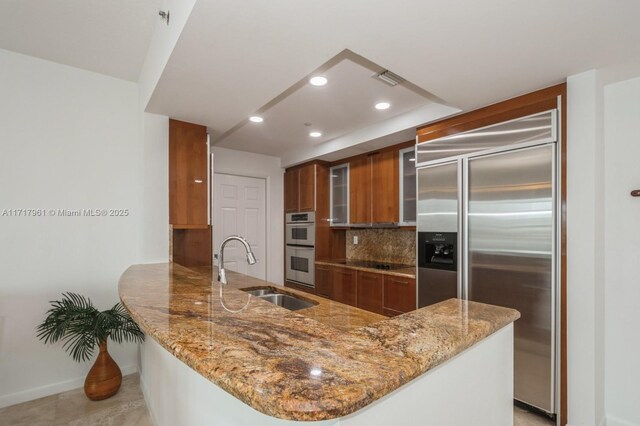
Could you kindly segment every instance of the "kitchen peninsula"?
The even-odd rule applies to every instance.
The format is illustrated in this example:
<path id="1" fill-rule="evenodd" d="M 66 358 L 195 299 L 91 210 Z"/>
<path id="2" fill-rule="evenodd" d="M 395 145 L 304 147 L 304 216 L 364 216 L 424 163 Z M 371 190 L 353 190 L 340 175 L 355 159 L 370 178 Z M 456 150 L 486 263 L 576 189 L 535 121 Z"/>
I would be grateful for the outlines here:
<path id="1" fill-rule="evenodd" d="M 513 321 L 519 318 L 519 312 L 510 309 L 453 299 L 390 319 L 346 305 L 228 271 L 228 285 L 223 287 L 215 280 L 217 270 L 207 267 L 190 269 L 174 264 L 133 265 L 122 275 L 119 285 L 120 298 L 147 336 L 141 351 L 141 378 L 148 406 L 157 424 L 233 424 L 290 425 L 309 420 L 331 425 L 415 424 L 416 416 L 424 416 L 419 424 L 448 425 L 502 425 L 512 418 L 513 376 Z M 243 291 L 266 287 L 306 300 L 314 306 L 298 311 L 289 311 Z"/>

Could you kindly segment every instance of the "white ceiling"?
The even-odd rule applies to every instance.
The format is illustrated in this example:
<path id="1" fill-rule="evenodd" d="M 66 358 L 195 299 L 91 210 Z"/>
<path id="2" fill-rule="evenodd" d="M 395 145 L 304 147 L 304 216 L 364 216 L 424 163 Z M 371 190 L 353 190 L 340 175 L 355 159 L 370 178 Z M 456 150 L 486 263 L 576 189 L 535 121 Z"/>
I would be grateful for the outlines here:
<path id="1" fill-rule="evenodd" d="M 242 125 L 248 116 L 264 107 L 344 49 L 348 49 L 403 77 L 454 107 L 469 110 L 564 81 L 567 76 L 594 68 L 604 68 L 640 70 L 640 26 L 636 22 L 640 12 L 640 2 L 633 0 L 541 0 L 533 2 L 496 0 L 474 1 L 399 0 L 392 2 L 372 2 L 368 0 L 325 0 L 321 2 L 244 0 L 240 8 L 235 0 L 198 0 L 147 107 L 148 111 L 209 126 L 215 138 Z M 251 151 L 275 154 L 284 150 L 296 135 L 288 134 L 278 146 L 273 135 L 265 134 L 247 147 L 251 131 L 240 128 L 236 142 Z M 352 113 L 343 110 L 343 115 L 323 123 L 325 134 L 333 134 L 332 125 L 342 129 Z M 333 105 L 337 110 L 351 92 L 346 92 Z M 222 144 L 232 148 L 231 137 Z M 299 105 L 300 109 L 311 109 L 313 105 Z M 299 111 L 295 119 L 302 120 L 303 111 Z"/>
<path id="2" fill-rule="evenodd" d="M 302 120 L 320 123 L 327 139 L 359 141 L 363 133 L 381 141 L 387 135 L 362 132 L 359 140 L 342 134 L 378 118 L 371 110 L 348 107 L 359 101 L 353 86 L 335 92 L 314 110 L 316 102 L 301 81 L 346 50 L 357 53 L 378 66 L 389 69 L 443 101 L 450 108 L 432 110 L 446 115 L 461 110 L 469 110 L 564 81 L 567 76 L 595 68 L 602 69 L 604 78 L 620 79 L 640 73 L 640 2 L 636 0 L 548 0 L 528 1 L 398 0 L 391 2 L 373 2 L 369 0 L 277 1 L 251 0 L 197 0 L 195 5 L 145 110 L 207 126 L 222 145 L 275 155 L 285 151 L 292 161 L 301 161 L 308 138 L 285 126 Z M 0 48 L 11 50 L 136 82 L 147 52 L 153 29 L 164 25 L 156 14 L 164 0 L 2 0 L 0 19 Z M 246 126 L 246 117 L 261 110 L 275 128 L 265 126 L 260 130 Z M 410 126 L 422 124 L 415 116 L 425 105 L 398 117 L 413 114 Z M 323 142 L 335 151 L 346 147 Z M 425 116 L 424 122 L 439 118 L 434 114 Z M 406 98 L 407 107 L 420 103 Z M 329 154 L 329 150 L 317 148 L 314 152 Z M 355 69 L 344 73 L 355 78 Z M 362 97 L 369 104 L 373 98 Z"/>
<path id="3" fill-rule="evenodd" d="M 137 81 L 147 52 L 154 25 L 161 20 L 158 16 L 161 0 L 3 0 L 0 12 L 0 48 L 25 54 L 131 81 Z"/>
<path id="4" fill-rule="evenodd" d="M 346 50 L 311 75 L 321 75 L 327 78 L 328 82 L 325 86 L 317 87 L 308 83 L 308 75 L 270 103 L 255 113 L 264 118 L 263 123 L 253 123 L 246 119 L 223 135 L 212 140 L 215 145 L 235 149 L 279 156 L 290 150 L 311 147 L 370 125 L 410 111 L 432 102 L 433 97 L 424 91 L 414 87 L 407 81 L 393 87 L 373 77 L 377 73 L 384 69 Z M 392 105 L 388 110 L 376 110 L 374 104 L 385 101 Z M 308 135 L 312 131 L 320 131 L 322 136 L 314 139 Z"/>

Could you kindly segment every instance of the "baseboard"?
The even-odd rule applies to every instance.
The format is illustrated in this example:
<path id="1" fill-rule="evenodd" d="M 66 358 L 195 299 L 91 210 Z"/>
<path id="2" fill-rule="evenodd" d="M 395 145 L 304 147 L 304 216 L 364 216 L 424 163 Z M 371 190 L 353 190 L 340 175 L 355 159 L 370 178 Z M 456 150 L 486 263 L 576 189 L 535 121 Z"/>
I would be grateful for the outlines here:
<path id="1" fill-rule="evenodd" d="M 148 392 L 146 384 L 144 381 L 142 374 L 140 376 L 140 385 L 143 395 L 150 417 L 151 421 L 154 426 L 159 424 L 156 418 L 155 413 L 152 407 L 149 403 Z"/>
<path id="2" fill-rule="evenodd" d="M 84 386 L 85 375 L 65 381 L 34 388 L 11 394 L 0 396 L 0 408 L 1 408 L 30 401 L 52 395 L 80 388 Z M 136 373 L 138 370 L 137 365 L 132 364 L 125 367 L 121 367 L 122 376 Z"/>
<path id="3" fill-rule="evenodd" d="M 609 414 L 607 414 L 606 417 L 606 426 L 638 426 L 638 424 L 636 423 L 631 422 Z"/>

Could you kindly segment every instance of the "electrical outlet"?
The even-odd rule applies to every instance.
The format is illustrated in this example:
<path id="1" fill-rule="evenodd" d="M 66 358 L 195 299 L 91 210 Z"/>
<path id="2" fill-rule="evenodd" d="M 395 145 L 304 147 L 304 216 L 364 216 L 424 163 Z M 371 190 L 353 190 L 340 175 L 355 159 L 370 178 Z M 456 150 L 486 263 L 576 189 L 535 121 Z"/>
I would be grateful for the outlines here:
<path id="1" fill-rule="evenodd" d="M 353 237 L 353 244 L 356 245 L 358 244 L 358 237 L 359 236 L 355 235 Z"/>

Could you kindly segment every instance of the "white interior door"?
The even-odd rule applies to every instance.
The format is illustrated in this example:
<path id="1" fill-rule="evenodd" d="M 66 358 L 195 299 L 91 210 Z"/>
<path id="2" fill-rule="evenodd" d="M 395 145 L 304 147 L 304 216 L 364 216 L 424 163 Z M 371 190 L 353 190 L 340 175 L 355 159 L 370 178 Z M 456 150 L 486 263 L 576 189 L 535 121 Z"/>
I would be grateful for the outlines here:
<path id="1" fill-rule="evenodd" d="M 266 183 L 265 179 L 215 173 L 213 189 L 213 228 L 214 254 L 218 254 L 221 242 L 230 235 L 239 235 L 245 238 L 251 246 L 257 260 L 256 264 L 248 265 L 246 261 L 246 253 L 242 244 L 236 241 L 229 242 L 225 248 L 225 269 L 236 271 L 260 279 L 266 279 L 266 214 L 265 210 L 266 190 Z M 218 261 L 214 259 L 216 266 Z"/>

